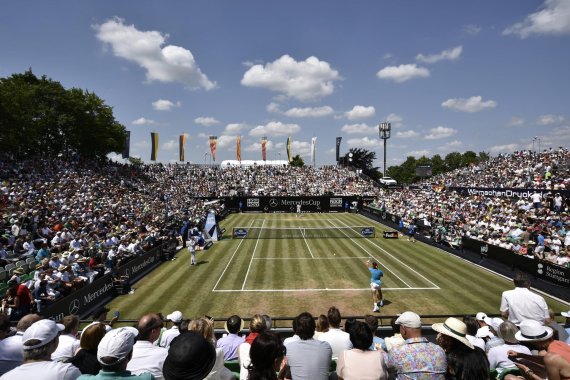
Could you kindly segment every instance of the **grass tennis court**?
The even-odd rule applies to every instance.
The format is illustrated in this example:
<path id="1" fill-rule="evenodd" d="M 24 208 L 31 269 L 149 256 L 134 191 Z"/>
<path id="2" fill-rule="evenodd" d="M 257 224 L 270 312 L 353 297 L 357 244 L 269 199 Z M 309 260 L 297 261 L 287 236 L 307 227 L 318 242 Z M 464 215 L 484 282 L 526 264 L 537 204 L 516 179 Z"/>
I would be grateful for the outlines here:
<path id="1" fill-rule="evenodd" d="M 382 231 L 390 229 L 358 214 L 303 214 L 302 218 L 294 214 L 232 214 L 219 225 L 226 229 L 226 237 L 214 245 L 210 250 L 198 252 L 198 266 L 189 266 L 189 253 L 184 249 L 177 254 L 177 260 L 164 263 L 133 286 L 136 293 L 115 298 L 108 307 L 121 310 L 121 319 L 135 319 L 150 311 L 168 313 L 179 309 L 188 318 L 207 314 L 216 317 L 226 317 L 232 314 L 248 317 L 256 313 L 264 313 L 274 316 L 293 316 L 306 309 L 314 315 L 324 313 L 332 305 L 336 305 L 344 315 L 363 315 L 371 312 L 372 304 L 369 286 L 369 272 L 363 262 L 369 258 L 377 260 L 384 272 L 383 289 L 385 304 L 380 313 L 386 315 L 392 315 L 411 309 L 421 314 L 473 314 L 477 312 L 498 313 L 502 290 L 514 288 L 511 281 L 428 245 L 409 242 L 405 239 L 382 239 Z M 233 227 L 258 228 L 265 232 L 275 228 L 287 228 L 286 232 L 295 238 L 266 238 L 230 239 Z M 376 238 L 352 237 L 348 227 L 370 226 L 376 229 Z M 549 306 L 556 312 L 568 310 L 568 305 L 545 296 Z M 331 230 L 336 237 L 310 237 L 315 227 Z"/>

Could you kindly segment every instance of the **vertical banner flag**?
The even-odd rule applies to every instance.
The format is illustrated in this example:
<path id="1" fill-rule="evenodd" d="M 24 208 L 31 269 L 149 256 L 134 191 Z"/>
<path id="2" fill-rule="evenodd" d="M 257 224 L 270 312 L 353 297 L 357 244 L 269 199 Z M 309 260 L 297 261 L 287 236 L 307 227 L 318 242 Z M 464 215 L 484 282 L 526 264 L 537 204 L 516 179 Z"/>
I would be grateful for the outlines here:
<path id="1" fill-rule="evenodd" d="M 156 161 L 157 159 L 157 152 L 158 148 L 159 134 L 155 132 L 151 132 L 151 161 Z"/>
<path id="2" fill-rule="evenodd" d="M 129 131 L 125 131 L 126 133 L 123 149 L 122 154 L 122 158 L 124 159 L 130 157 L 130 136 L 131 132 Z"/>
<path id="3" fill-rule="evenodd" d="M 186 134 L 183 134 L 179 136 L 179 161 L 185 161 L 185 148 L 186 138 Z"/>
<path id="4" fill-rule="evenodd" d="M 209 142 L 211 153 L 212 160 L 215 162 L 215 158 L 217 142 L 217 136 L 210 136 L 209 138 Z"/>
<path id="5" fill-rule="evenodd" d="M 315 165 L 315 160 L 316 142 L 317 138 L 315 137 L 314 136 L 311 140 L 311 158 L 313 165 L 314 167 Z"/>
<path id="6" fill-rule="evenodd" d="M 340 153 L 340 148 L 342 137 L 337 137 L 336 140 L 336 159 L 337 163 L 339 161 Z"/>
<path id="7" fill-rule="evenodd" d="M 292 160 L 291 151 L 291 147 L 290 145 L 291 141 L 291 137 L 289 136 L 287 140 L 287 144 L 286 145 L 288 161 L 291 162 Z"/>
<path id="8" fill-rule="evenodd" d="M 264 136 L 261 141 L 262 155 L 262 160 L 265 161 L 266 161 L 266 150 L 267 138 L 268 137 Z"/>
<path id="9" fill-rule="evenodd" d="M 241 136 L 237 136 L 237 145 L 236 149 L 237 155 L 237 160 L 241 162 Z"/>

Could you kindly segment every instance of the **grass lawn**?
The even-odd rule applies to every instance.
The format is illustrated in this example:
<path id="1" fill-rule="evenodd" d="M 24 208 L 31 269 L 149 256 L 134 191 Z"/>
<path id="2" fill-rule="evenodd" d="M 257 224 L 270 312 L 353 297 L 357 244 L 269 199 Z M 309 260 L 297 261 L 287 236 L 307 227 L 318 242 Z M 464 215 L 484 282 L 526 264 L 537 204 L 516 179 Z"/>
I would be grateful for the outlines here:
<path id="1" fill-rule="evenodd" d="M 294 316 L 303 311 L 308 311 L 315 315 L 325 313 L 331 305 L 336 305 L 344 316 L 371 314 L 372 304 L 368 270 L 363 262 L 368 258 L 376 259 L 384 272 L 383 289 L 385 304 L 379 315 L 394 315 L 410 309 L 420 314 L 474 314 L 480 311 L 492 314 L 498 313 L 502 291 L 513 288 L 513 282 L 436 248 L 417 242 L 409 242 L 405 239 L 382 239 L 382 233 L 387 227 L 356 214 L 303 214 L 302 218 L 293 214 L 233 214 L 220 224 L 227 231 L 224 238 L 207 251 L 198 251 L 198 266 L 190 266 L 190 256 L 185 248 L 177 254 L 177 260 L 164 263 L 133 286 L 136 293 L 115 298 L 108 306 L 121 311 L 121 319 L 137 319 L 147 312 L 161 312 L 165 315 L 175 310 L 181 310 L 185 317 L 193 318 L 207 314 L 216 317 L 227 317 L 233 314 L 249 317 L 257 313 L 268 314 L 272 316 Z M 339 238 L 304 238 L 301 231 L 296 238 L 264 239 L 231 239 L 232 227 L 261 227 L 266 231 L 276 227 L 288 227 L 298 231 L 309 227 L 333 228 L 355 226 L 375 226 L 377 238 L 351 238 L 341 231 Z M 555 312 L 567 311 L 570 306 L 545 296 L 548 304 Z"/>

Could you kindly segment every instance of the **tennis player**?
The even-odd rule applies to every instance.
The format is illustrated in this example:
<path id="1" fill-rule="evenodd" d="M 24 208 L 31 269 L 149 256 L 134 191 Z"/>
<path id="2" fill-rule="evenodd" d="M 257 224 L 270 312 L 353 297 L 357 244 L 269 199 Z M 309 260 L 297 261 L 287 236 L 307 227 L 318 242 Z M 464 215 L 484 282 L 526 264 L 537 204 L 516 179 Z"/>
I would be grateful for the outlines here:
<path id="1" fill-rule="evenodd" d="M 381 307 L 383 306 L 383 298 L 381 286 L 382 286 L 382 282 L 383 272 L 379 268 L 379 264 L 375 261 L 371 261 L 369 258 L 365 263 L 369 270 L 371 275 L 370 284 L 372 292 L 373 306 L 374 304 L 373 312 L 379 312 Z"/>

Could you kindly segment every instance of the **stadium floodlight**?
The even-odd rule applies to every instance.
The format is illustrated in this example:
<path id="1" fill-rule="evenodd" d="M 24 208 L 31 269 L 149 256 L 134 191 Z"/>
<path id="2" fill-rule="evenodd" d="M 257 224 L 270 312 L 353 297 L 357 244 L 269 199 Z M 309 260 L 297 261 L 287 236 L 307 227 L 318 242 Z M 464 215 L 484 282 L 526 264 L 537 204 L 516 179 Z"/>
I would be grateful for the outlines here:
<path id="1" fill-rule="evenodd" d="M 391 123 L 385 122 L 379 124 L 379 135 L 380 139 L 384 140 L 384 164 L 383 177 L 387 176 L 386 175 L 386 165 L 387 139 L 389 139 L 391 134 Z"/>

